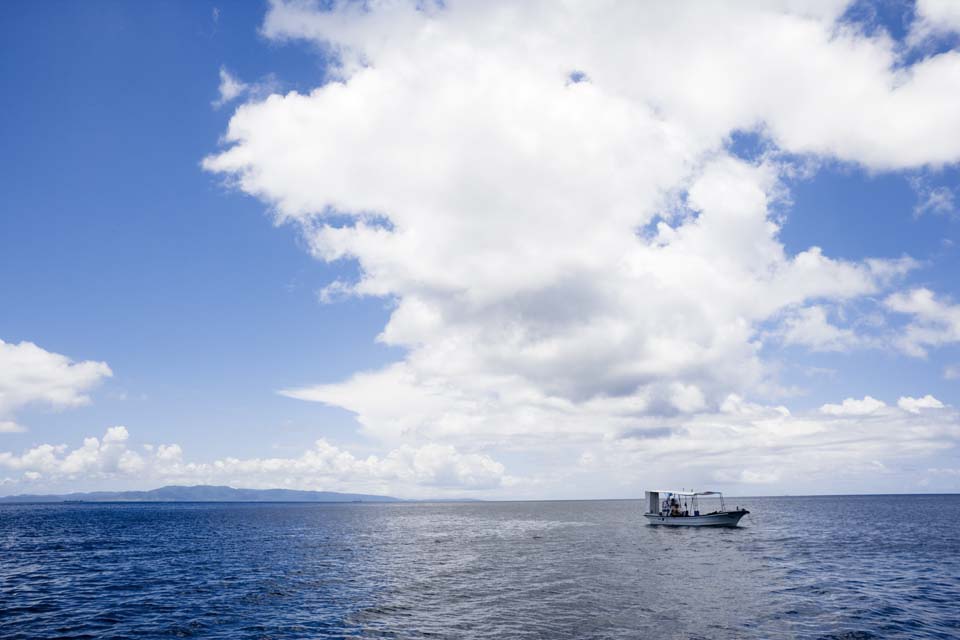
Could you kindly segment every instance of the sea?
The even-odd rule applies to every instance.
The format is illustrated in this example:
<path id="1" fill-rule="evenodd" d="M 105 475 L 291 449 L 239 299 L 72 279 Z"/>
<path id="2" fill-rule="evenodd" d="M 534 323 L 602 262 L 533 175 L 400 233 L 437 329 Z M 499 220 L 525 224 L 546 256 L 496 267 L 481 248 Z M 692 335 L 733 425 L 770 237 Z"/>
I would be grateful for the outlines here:
<path id="1" fill-rule="evenodd" d="M 0 637 L 7 639 L 128 638 L 300 639 L 305 638 L 812 638 L 817 639 L 960 638 L 960 495 L 899 495 L 765 498 L 728 498 L 727 504 L 752 511 L 736 529 L 664 528 L 644 524 L 642 501 L 579 501 L 359 504 L 251 503 L 108 504 L 104 503 L 0 504 Z"/>

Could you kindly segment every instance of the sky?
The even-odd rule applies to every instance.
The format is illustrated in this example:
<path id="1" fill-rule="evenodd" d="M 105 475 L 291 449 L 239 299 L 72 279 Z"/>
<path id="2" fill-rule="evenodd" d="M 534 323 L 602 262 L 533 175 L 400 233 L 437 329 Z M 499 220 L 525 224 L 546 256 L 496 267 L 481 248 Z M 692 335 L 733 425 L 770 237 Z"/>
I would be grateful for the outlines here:
<path id="1" fill-rule="evenodd" d="M 951 1 L 674 3 L 436 2 L 14 2 L 0 6 L 0 495 L 205 484 L 495 499 L 628 498 L 659 486 L 713 488 L 736 495 L 956 492 L 960 487 L 960 7 Z"/>

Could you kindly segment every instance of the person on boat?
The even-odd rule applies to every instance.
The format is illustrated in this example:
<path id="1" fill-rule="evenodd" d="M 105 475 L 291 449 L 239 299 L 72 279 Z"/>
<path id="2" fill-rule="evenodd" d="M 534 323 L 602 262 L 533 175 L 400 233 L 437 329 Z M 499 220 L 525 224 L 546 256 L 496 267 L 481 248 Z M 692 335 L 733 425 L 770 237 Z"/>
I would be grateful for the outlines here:
<path id="1" fill-rule="evenodd" d="M 670 502 L 670 517 L 676 517 L 681 516 L 680 505 L 678 499 L 672 498 Z"/>

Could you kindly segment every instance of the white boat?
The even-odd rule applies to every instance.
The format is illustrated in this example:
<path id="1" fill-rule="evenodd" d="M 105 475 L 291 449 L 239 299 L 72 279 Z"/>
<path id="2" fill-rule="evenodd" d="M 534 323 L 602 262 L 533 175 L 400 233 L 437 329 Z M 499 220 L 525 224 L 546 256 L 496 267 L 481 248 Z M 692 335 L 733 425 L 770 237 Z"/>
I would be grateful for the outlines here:
<path id="1" fill-rule="evenodd" d="M 737 506 L 734 510 L 726 510 L 722 493 L 717 491 L 692 491 L 658 490 L 644 492 L 647 511 L 644 515 L 650 525 L 675 526 L 688 526 L 737 527 L 740 520 L 750 512 Z M 708 496 L 719 499 L 719 509 L 708 512 L 700 512 L 700 497 Z"/>

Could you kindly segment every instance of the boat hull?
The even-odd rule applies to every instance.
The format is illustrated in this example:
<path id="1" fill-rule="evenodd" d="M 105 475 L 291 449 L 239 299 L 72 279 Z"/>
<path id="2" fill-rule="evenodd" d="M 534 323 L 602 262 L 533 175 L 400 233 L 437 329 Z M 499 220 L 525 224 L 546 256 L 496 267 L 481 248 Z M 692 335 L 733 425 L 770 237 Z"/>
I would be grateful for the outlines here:
<path id="1" fill-rule="evenodd" d="M 713 527 L 736 527 L 743 516 L 750 512 L 746 510 L 733 511 L 695 516 L 681 516 L 673 517 L 650 513 L 645 513 L 644 516 L 650 525 L 661 526 Z"/>

